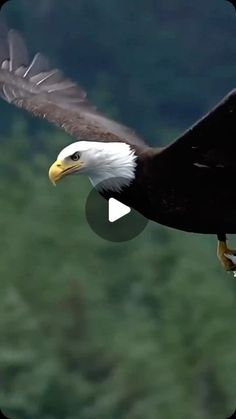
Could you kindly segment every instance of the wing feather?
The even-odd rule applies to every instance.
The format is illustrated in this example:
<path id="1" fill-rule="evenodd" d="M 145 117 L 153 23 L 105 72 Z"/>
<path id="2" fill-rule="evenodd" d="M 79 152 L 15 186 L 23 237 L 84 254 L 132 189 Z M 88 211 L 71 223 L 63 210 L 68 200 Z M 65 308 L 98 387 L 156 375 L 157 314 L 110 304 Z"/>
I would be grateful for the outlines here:
<path id="1" fill-rule="evenodd" d="M 19 67 L 23 66 L 27 66 L 29 65 L 29 61 L 28 52 L 24 42 L 21 36 L 18 32 L 14 30 L 10 30 L 8 34 L 9 54 L 9 71 L 11 72 L 15 72 Z"/>
<path id="2" fill-rule="evenodd" d="M 174 142 L 165 148 L 162 152 L 163 156 L 170 157 L 173 164 L 178 163 L 181 165 L 188 164 L 198 164 L 198 166 L 206 166 L 210 168 L 230 167 L 235 169 L 236 165 L 236 89 L 232 91 L 214 108 L 210 112 L 197 122 Z"/>
<path id="3" fill-rule="evenodd" d="M 45 72 L 49 70 L 49 64 L 47 59 L 42 54 L 38 53 L 34 56 L 34 57 L 32 61 L 28 67 L 27 67 L 23 76 L 25 78 L 30 79 L 33 77 L 38 75 L 44 71 Z"/>
<path id="4" fill-rule="evenodd" d="M 123 141 L 132 144 L 140 145 L 144 143 L 132 130 L 98 113 L 94 107 L 90 105 L 86 98 L 86 92 L 69 79 L 65 78 L 61 71 L 50 67 L 46 58 L 41 54 L 36 54 L 30 63 L 28 53 L 23 37 L 15 30 L 6 31 L 5 27 L 0 27 L 0 94 L 2 98 L 11 103 L 32 113 L 38 117 L 44 118 L 60 127 L 77 139 L 81 139 L 103 141 Z"/>

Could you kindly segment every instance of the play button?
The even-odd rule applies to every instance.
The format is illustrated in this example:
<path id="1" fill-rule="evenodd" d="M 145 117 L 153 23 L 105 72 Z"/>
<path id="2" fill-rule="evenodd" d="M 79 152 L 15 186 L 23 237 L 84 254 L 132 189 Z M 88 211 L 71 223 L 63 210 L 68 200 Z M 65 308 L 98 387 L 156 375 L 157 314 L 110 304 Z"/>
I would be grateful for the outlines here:
<path id="1" fill-rule="evenodd" d="M 108 202 L 108 221 L 112 223 L 118 220 L 131 212 L 131 208 L 123 204 L 117 200 L 113 198 L 110 198 Z"/>
<path id="2" fill-rule="evenodd" d="M 99 193 L 94 187 L 89 195 L 86 202 L 86 215 L 87 221 L 93 232 L 103 239 L 114 242 L 122 242 L 130 240 L 139 235 L 145 228 L 148 222 L 146 218 L 139 213 L 115 198 L 111 197 L 107 200 L 99 194 Z"/>

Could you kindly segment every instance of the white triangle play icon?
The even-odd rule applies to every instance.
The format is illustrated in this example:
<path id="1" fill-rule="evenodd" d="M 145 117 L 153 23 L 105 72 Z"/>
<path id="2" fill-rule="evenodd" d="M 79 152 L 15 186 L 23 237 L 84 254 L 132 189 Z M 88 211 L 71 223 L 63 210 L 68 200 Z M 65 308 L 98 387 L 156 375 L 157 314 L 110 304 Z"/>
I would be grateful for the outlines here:
<path id="1" fill-rule="evenodd" d="M 131 212 L 131 208 L 123 204 L 117 200 L 113 198 L 110 198 L 108 202 L 108 218 L 110 223 L 114 222 L 123 217 Z"/>

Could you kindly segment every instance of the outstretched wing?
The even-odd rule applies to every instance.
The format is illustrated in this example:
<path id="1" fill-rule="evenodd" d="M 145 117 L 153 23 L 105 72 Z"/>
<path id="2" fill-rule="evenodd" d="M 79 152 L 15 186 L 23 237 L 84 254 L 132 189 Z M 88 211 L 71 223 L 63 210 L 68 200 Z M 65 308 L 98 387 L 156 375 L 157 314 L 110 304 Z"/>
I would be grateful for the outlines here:
<path id="1" fill-rule="evenodd" d="M 13 30 L 8 31 L 5 26 L 1 23 L 0 32 L 0 94 L 2 98 L 11 103 L 30 112 L 39 117 L 44 118 L 62 128 L 74 137 L 78 139 L 102 141 L 123 141 L 132 144 L 144 144 L 142 140 L 130 129 L 98 113 L 94 107 L 90 105 L 86 98 L 86 93 L 72 81 L 64 77 L 63 73 L 59 70 L 50 67 L 47 60 L 43 55 L 39 53 L 35 55 L 32 61 L 29 60 L 28 52 L 23 39 L 17 31 Z"/>
<path id="2" fill-rule="evenodd" d="M 186 164 L 192 164 L 201 168 L 225 168 L 236 169 L 236 89 L 231 92 L 211 111 L 173 143 L 166 147 L 162 152 L 163 155 L 171 159 L 173 164 L 185 165 Z"/>

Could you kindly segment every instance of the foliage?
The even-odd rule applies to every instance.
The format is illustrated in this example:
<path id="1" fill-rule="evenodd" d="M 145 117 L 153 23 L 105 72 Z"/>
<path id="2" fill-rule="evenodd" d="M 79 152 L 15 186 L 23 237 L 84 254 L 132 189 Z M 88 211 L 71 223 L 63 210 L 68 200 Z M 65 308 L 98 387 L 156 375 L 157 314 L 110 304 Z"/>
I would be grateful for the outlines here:
<path id="1" fill-rule="evenodd" d="M 84 206 L 90 186 L 87 180 L 76 177 L 68 178 L 55 189 L 48 182 L 47 169 L 62 146 L 72 141 L 58 131 L 50 132 L 47 126 L 25 118 L 23 123 L 10 107 L 1 104 L 1 132 L 6 132 L 0 140 L 0 192 L 1 200 L 0 223 L 0 373 L 1 379 L 0 406 L 7 415 L 14 419 L 205 419 L 222 418 L 234 410 L 236 403 L 236 377 L 235 336 L 236 294 L 234 279 L 222 271 L 215 257 L 215 238 L 190 235 L 150 224 L 143 234 L 128 243 L 114 244 L 106 242 L 94 235 L 85 221 Z M 190 3 L 186 0 L 173 1 L 137 0 L 79 0 L 71 2 L 64 0 L 43 0 L 30 7 L 30 0 L 14 1 L 5 7 L 8 19 L 14 26 L 23 28 L 31 45 L 45 52 L 72 77 L 81 81 L 100 108 L 134 126 L 154 142 L 166 142 L 196 118 L 235 84 L 235 63 L 234 59 L 235 17 L 230 5 L 215 1 Z"/>
<path id="2" fill-rule="evenodd" d="M 231 4 L 223 0 L 201 0 L 190 4 L 189 0 L 102 0 L 43 0 L 34 3 L 34 8 L 30 0 L 14 0 L 4 6 L 4 12 L 7 16 L 9 24 L 23 31 L 32 52 L 40 51 L 49 56 L 52 63 L 61 67 L 65 72 L 88 90 L 90 96 L 101 109 L 129 124 L 155 144 L 166 142 L 191 124 L 235 86 L 236 65 L 235 60 L 235 37 L 236 33 L 235 12 Z M 0 124 L 7 128 L 9 121 L 9 109 L 6 108 L 6 118 L 1 119 Z"/>
<path id="3" fill-rule="evenodd" d="M 0 288 L 0 363 L 1 381 L 0 404 L 9 417 L 23 419 L 82 419 L 115 418 L 119 419 L 164 418 L 223 418 L 226 411 L 232 410 L 235 402 L 235 376 L 236 360 L 234 354 L 235 341 L 234 326 L 236 293 L 233 278 L 223 273 L 215 258 L 214 239 L 172 231 L 151 224 L 139 238 L 124 244 L 111 244 L 95 236 L 86 223 L 83 205 L 90 187 L 84 179 L 73 178 L 65 180 L 54 190 L 47 180 L 47 167 L 65 139 L 58 134 L 48 137 L 47 133 L 42 134 L 41 151 L 34 155 L 26 131 L 19 123 L 11 137 L 1 143 L 0 156 L 1 177 L 0 181 L 1 203 L 0 229 L 1 233 L 0 250 Z"/>

